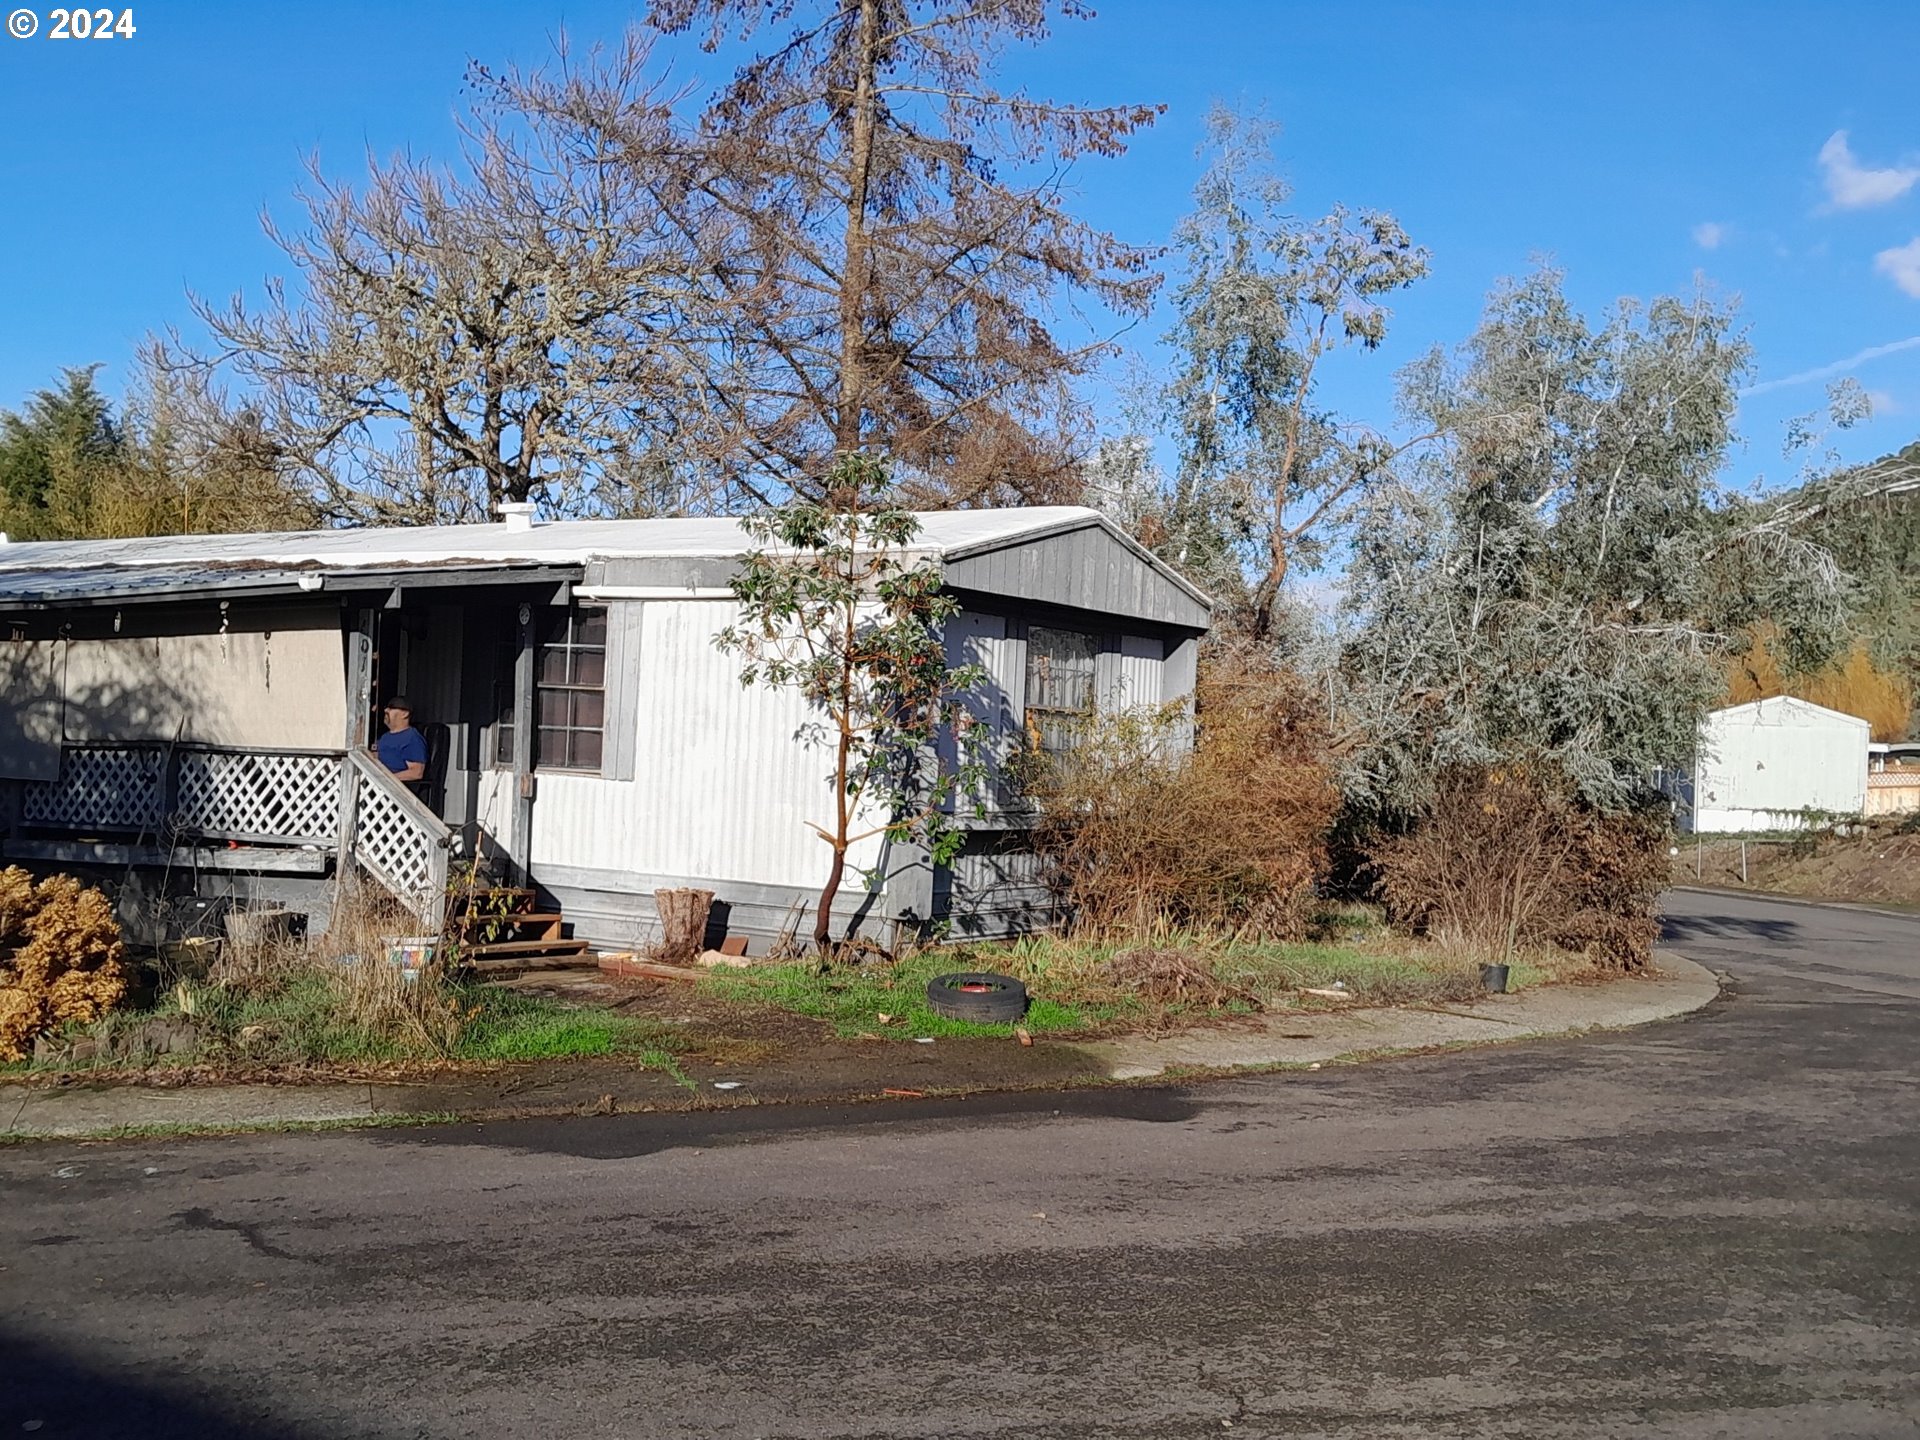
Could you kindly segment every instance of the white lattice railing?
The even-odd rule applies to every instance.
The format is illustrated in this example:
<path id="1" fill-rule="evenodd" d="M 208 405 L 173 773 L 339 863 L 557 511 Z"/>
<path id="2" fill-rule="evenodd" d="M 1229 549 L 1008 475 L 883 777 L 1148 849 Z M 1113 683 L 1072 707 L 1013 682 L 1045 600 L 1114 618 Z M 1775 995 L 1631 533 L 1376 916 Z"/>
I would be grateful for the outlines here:
<path id="1" fill-rule="evenodd" d="M 452 831 L 368 753 L 351 751 L 348 773 L 354 786 L 351 834 L 351 857 L 390 892 L 420 915 L 424 929 L 437 931 L 443 920 Z"/>
<path id="2" fill-rule="evenodd" d="M 29 825 L 84 831 L 159 831 L 168 811 L 168 768 L 166 748 L 159 746 L 68 745 L 63 748 L 59 779 L 47 782 L 31 781 L 23 785 L 21 818 Z"/>
<path id="3" fill-rule="evenodd" d="M 217 839 L 331 844 L 337 836 L 340 798 L 341 759 L 337 754 L 218 750 L 188 751 L 181 755 L 176 784 L 175 826 L 180 831 Z"/>
<path id="4" fill-rule="evenodd" d="M 21 818 L 29 826 L 73 832 L 128 832 L 212 839 L 303 844 L 332 842 L 337 832 L 341 755 L 337 752 L 270 751 L 194 746 L 69 744 L 63 748 L 59 779 L 23 785 Z"/>
<path id="5" fill-rule="evenodd" d="M 346 839 L 345 865 L 357 864 L 420 915 L 426 928 L 438 928 L 442 913 L 453 832 L 367 752 L 285 751 L 196 746 L 70 744 L 63 748 L 60 778 L 22 786 L 21 818 L 28 827 L 86 835 L 124 833 L 147 835 L 156 843 L 177 838 L 320 846 L 331 851 Z M 350 801 L 350 823 L 342 836 L 343 800 Z M 343 779 L 351 779 L 352 795 L 342 796 Z"/>

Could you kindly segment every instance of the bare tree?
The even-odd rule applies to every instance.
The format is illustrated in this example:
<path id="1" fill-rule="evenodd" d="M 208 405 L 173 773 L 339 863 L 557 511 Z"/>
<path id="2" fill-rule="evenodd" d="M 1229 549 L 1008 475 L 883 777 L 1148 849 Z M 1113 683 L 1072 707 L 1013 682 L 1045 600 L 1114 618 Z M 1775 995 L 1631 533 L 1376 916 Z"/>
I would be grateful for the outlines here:
<path id="1" fill-rule="evenodd" d="M 656 208 L 657 168 L 672 155 L 671 97 L 644 85 L 645 47 L 631 42 L 605 63 L 624 93 L 618 165 L 548 128 L 512 129 L 493 115 L 469 119 L 458 167 L 443 167 L 405 157 L 374 163 L 361 190 L 330 182 L 311 161 L 303 227 L 290 232 L 264 221 L 298 276 L 270 280 L 264 304 L 192 302 L 217 346 L 210 356 L 191 355 L 174 340 L 157 348 L 161 363 L 176 368 L 225 361 L 248 386 L 271 431 L 297 457 L 328 514 L 380 522 L 480 519 L 498 502 L 536 500 L 564 514 L 619 511 L 623 499 L 607 478 L 633 470 L 649 436 L 643 417 L 672 409 L 681 383 L 678 337 L 694 287 L 682 228 Z"/>
<path id="2" fill-rule="evenodd" d="M 1069 214 L 1063 187 L 1067 165 L 1081 155 L 1116 155 L 1160 107 L 1083 108 L 997 90 L 986 77 L 1003 44 L 1043 40 L 1054 13 L 1079 18 L 1081 7 L 1042 0 L 917 3 L 913 0 L 815 0 L 792 35 L 747 63 L 710 101 L 685 143 L 686 169 L 643 172 L 661 210 L 690 227 L 684 241 L 700 253 L 706 332 L 698 434 L 681 432 L 689 454 L 724 472 L 734 493 L 759 503 L 795 490 L 817 495 L 838 456 L 863 451 L 890 453 L 909 502 L 941 505 L 1052 498 L 1073 493 L 1085 419 L 1070 385 L 1110 349 L 1105 338 L 1063 339 L 1052 317 L 1062 302 L 1086 297 L 1124 320 L 1144 314 L 1156 284 L 1151 252 L 1123 244 Z M 588 70 L 502 78 L 500 102 L 616 155 L 650 152 L 645 136 L 630 136 L 629 75 Z M 732 28 L 745 40 L 795 10 L 746 0 L 656 0 L 647 17 L 662 32 L 699 31 L 710 49 Z"/>
<path id="3" fill-rule="evenodd" d="M 131 451 L 128 472 L 116 498 L 97 500 L 97 533 L 108 535 L 244 532 L 308 528 L 322 520 L 320 508 L 303 486 L 302 469 L 275 435 L 258 407 L 234 399 L 204 371 L 177 372 L 158 369 L 144 352 L 123 414 Z"/>

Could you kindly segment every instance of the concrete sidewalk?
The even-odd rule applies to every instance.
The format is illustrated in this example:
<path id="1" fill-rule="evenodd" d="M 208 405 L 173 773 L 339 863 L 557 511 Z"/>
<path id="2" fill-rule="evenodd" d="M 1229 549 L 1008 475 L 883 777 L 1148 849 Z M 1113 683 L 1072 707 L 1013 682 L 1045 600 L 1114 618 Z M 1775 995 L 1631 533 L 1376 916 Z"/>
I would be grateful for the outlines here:
<path id="1" fill-rule="evenodd" d="M 934 1044 L 826 1042 L 813 1051 L 752 1068 L 690 1065 L 677 1076 L 621 1061 L 545 1062 L 412 1082 L 154 1087 L 90 1084 L 0 1086 L 0 1133 L 12 1138 L 102 1136 L 155 1128 L 217 1131 L 317 1124 L 360 1124 L 822 1101 L 875 1100 L 1012 1089 L 1033 1089 L 1245 1068 L 1319 1065 L 1443 1047 L 1482 1045 L 1634 1026 L 1684 1015 L 1712 1002 L 1720 987 L 1711 972 L 1679 956 L 1661 952 L 1655 975 L 1598 985 L 1553 987 L 1488 998 L 1470 1007 L 1389 1008 L 1255 1017 L 1237 1025 L 1097 1042 L 1037 1042 L 1028 1050 L 1001 1040 L 940 1041 Z"/>

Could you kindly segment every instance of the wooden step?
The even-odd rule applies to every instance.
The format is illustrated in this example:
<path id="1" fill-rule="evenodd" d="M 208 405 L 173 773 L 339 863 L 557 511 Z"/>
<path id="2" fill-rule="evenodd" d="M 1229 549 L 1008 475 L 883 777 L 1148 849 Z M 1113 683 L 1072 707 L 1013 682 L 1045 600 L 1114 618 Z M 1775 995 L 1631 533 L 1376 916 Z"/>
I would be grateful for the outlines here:
<path id="1" fill-rule="evenodd" d="M 558 939 L 564 918 L 560 912 L 496 915 L 486 914 L 468 914 L 455 917 L 453 923 L 456 933 L 463 937 L 473 931 L 489 927 L 510 928 L 521 928 L 538 925 L 548 927 L 549 938 Z"/>
<path id="2" fill-rule="evenodd" d="M 503 978 L 550 971 L 600 974 L 595 955 L 570 954 L 554 956 L 503 957 L 474 963 L 467 969 L 469 975 L 485 983 L 491 983 Z"/>
<path id="3" fill-rule="evenodd" d="M 523 970 L 569 968 L 598 969 L 598 957 L 588 949 L 584 939 L 542 942 L 513 942 L 468 948 L 462 955 L 462 963 L 473 973 L 484 976 L 518 972 Z"/>
<path id="4" fill-rule="evenodd" d="M 589 942 L 581 938 L 565 939 L 546 939 L 494 942 L 464 947 L 461 955 L 469 961 L 506 957 L 534 955 L 570 955 L 586 951 Z"/>

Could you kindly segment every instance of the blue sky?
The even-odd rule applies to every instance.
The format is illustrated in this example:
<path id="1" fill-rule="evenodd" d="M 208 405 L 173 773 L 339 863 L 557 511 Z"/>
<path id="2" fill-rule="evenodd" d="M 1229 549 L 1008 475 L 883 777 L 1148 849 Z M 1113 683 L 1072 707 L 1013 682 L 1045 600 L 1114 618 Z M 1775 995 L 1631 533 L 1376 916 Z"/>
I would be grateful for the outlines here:
<path id="1" fill-rule="evenodd" d="M 1920 436 L 1920 109 L 1909 99 L 1920 41 L 1920 5 L 1793 6 L 1769 3 L 1560 5 L 1108 0 L 1093 21 L 1064 23 L 1047 46 L 1010 55 L 1007 73 L 1058 99 L 1165 101 L 1168 115 L 1121 160 L 1084 162 L 1071 177 L 1083 214 L 1137 242 L 1163 241 L 1186 206 L 1204 114 L 1213 99 L 1260 106 L 1282 124 L 1281 158 L 1303 212 L 1340 202 L 1391 209 L 1434 254 L 1433 277 L 1403 299 L 1385 351 L 1344 358 L 1330 377 L 1331 398 L 1358 418 L 1389 421 L 1392 371 L 1434 343 L 1453 344 L 1470 331 L 1489 285 L 1545 254 L 1567 270 L 1570 294 L 1591 312 L 1622 296 L 1691 290 L 1697 275 L 1741 298 L 1759 363 L 1731 479 L 1789 477 L 1778 448 L 1785 420 L 1822 403 L 1821 375 L 1853 373 L 1876 398 L 1877 418 L 1836 442 L 1849 459 L 1878 454 Z M 302 155 L 317 150 L 329 174 L 355 176 L 367 151 L 449 152 L 465 60 L 539 62 L 562 23 L 577 40 L 616 37 L 632 5 L 491 0 L 404 3 L 138 3 L 133 39 L 49 41 L 49 8 L 38 1 L 40 36 L 0 40 L 0 263 L 9 279 L 0 316 L 0 406 L 12 407 L 66 365 L 105 362 L 104 383 L 117 391 L 142 333 L 189 320 L 182 292 L 254 294 L 280 258 L 258 229 L 262 206 L 289 218 Z M 682 79 L 718 79 L 720 62 L 684 47 L 672 57 Z M 1128 337 L 1146 347 L 1165 325 L 1161 318 Z"/>

